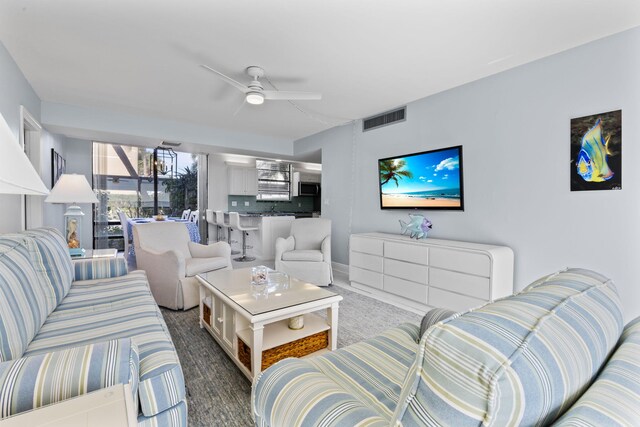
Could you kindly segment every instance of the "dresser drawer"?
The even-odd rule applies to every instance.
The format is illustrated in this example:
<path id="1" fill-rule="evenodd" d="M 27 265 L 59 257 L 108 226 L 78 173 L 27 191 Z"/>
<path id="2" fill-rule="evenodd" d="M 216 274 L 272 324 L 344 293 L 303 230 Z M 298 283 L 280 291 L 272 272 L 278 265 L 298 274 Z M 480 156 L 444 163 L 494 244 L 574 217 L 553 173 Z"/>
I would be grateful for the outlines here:
<path id="1" fill-rule="evenodd" d="M 374 288 L 383 289 L 383 274 L 375 272 L 352 266 L 350 266 L 350 281 L 354 281 Z"/>
<path id="2" fill-rule="evenodd" d="M 420 283 L 425 285 L 428 284 L 429 270 L 428 266 L 416 264 L 385 258 L 384 261 L 384 274 Z"/>
<path id="3" fill-rule="evenodd" d="M 378 239 L 366 238 L 355 236 L 352 235 L 350 239 L 350 247 L 351 251 L 355 251 L 374 255 L 383 256 L 383 241 Z"/>
<path id="4" fill-rule="evenodd" d="M 489 300 L 490 296 L 490 282 L 489 278 L 472 275 L 434 268 L 431 268 L 429 272 L 429 285 L 445 290 L 462 294 L 485 300 Z"/>
<path id="5" fill-rule="evenodd" d="M 357 252 L 351 252 L 349 261 L 351 266 L 362 268 L 373 271 L 383 273 L 383 258 L 378 256 Z"/>
<path id="6" fill-rule="evenodd" d="M 428 287 L 421 284 L 385 275 L 384 278 L 384 291 L 424 304 L 427 304 Z"/>
<path id="7" fill-rule="evenodd" d="M 490 259 L 488 255 L 484 254 L 444 249 L 440 248 L 431 248 L 430 259 L 430 266 L 440 268 L 487 277 L 490 277 L 491 267 Z"/>
<path id="8" fill-rule="evenodd" d="M 428 247 L 418 244 L 406 244 L 386 241 L 384 244 L 384 254 L 385 258 L 397 259 L 398 260 L 410 262 L 418 264 L 428 265 L 429 261 L 429 251 Z"/>
<path id="9" fill-rule="evenodd" d="M 458 312 L 466 311 L 472 308 L 477 307 L 487 302 L 485 301 L 471 297 L 458 294 L 433 287 L 429 287 L 429 300 L 428 304 L 433 307 L 449 309 Z"/>

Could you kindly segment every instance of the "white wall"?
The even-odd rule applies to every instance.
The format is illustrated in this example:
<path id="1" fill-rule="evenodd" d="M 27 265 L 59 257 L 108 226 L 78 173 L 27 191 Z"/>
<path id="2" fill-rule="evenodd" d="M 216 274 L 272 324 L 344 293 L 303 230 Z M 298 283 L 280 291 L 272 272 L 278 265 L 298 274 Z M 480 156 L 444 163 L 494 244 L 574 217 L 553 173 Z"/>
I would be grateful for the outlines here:
<path id="1" fill-rule="evenodd" d="M 333 128 L 313 136 L 297 141 L 294 146 L 294 154 L 315 151 L 322 148 L 322 196 L 321 207 L 322 217 L 332 219 L 332 261 L 348 264 L 348 237 L 351 232 L 351 222 L 353 217 L 354 222 L 366 222 L 366 218 L 357 218 L 351 214 L 355 207 L 354 198 L 354 191 L 359 190 L 355 184 L 354 177 L 363 171 L 353 168 L 353 145 L 356 141 L 352 124 Z"/>
<path id="2" fill-rule="evenodd" d="M 329 209 L 323 206 L 323 215 L 333 219 L 334 257 L 337 262 L 348 263 L 348 232 L 384 231 L 399 233 L 398 219 L 405 217 L 410 211 L 382 211 L 379 207 L 377 159 L 397 155 L 460 144 L 464 145 L 465 212 L 423 211 L 434 223 L 433 237 L 502 244 L 512 247 L 516 255 L 515 286 L 517 291 L 541 275 L 569 266 L 585 267 L 600 271 L 614 279 L 621 295 L 627 319 L 640 315 L 640 279 L 637 256 L 640 251 L 640 169 L 634 166 L 640 155 L 640 45 L 640 27 L 608 38 L 408 104 L 406 122 L 362 133 L 361 122 L 328 131 L 297 141 L 293 152 L 298 154 L 323 148 L 323 198 L 331 199 Z M 569 192 L 569 180 L 571 161 L 569 153 L 570 118 L 623 109 L 623 190 L 615 191 Z M 348 173 L 352 159 L 357 173 Z"/>
<path id="3" fill-rule="evenodd" d="M 43 129 L 41 136 L 41 156 L 42 160 L 41 169 L 41 176 L 47 188 L 52 189 L 51 174 L 51 150 L 52 148 L 64 158 L 66 159 L 66 138 L 61 135 L 51 133 Z M 44 203 L 43 206 L 44 213 L 43 218 L 43 226 L 53 227 L 64 233 L 64 214 L 66 207 L 61 204 Z"/>
<path id="4" fill-rule="evenodd" d="M 24 105 L 36 119 L 40 119 L 40 100 L 2 43 L 0 41 L 0 112 L 6 121 L 16 137 L 16 141 L 19 141 L 20 126 L 20 105 Z M 13 232 L 21 229 L 21 196 L 15 195 L 0 195 L 0 233 Z M 0 144 L 0 156 L 2 149 Z"/>

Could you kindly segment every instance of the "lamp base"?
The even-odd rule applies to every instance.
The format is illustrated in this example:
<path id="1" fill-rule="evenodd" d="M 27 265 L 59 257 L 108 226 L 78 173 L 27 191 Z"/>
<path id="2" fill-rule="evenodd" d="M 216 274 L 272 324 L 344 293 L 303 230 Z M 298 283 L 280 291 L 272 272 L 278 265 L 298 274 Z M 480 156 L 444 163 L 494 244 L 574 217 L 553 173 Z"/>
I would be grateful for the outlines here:
<path id="1" fill-rule="evenodd" d="M 69 252 L 71 257 L 77 257 L 82 256 L 85 254 L 85 250 L 82 248 L 69 248 Z"/>

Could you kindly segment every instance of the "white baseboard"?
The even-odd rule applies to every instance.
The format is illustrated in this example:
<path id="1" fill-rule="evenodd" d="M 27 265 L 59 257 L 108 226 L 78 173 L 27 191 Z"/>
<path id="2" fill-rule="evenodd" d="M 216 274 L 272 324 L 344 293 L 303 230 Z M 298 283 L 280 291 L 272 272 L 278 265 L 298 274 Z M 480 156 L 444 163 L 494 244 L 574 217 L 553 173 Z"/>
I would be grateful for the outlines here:
<path id="1" fill-rule="evenodd" d="M 334 262 L 332 262 L 332 269 L 335 271 L 348 274 L 349 270 L 349 266 L 345 264 Z"/>

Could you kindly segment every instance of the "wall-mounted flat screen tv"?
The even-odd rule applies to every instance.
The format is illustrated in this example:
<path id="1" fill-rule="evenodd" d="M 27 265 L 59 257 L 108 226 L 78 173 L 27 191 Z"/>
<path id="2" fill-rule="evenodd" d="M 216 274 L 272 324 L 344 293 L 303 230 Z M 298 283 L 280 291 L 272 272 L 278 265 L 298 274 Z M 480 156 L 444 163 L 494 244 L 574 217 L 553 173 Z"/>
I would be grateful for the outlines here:
<path id="1" fill-rule="evenodd" d="M 405 155 L 382 159 L 378 161 L 380 186 L 380 205 L 382 209 L 423 209 L 464 210 L 462 146 L 455 146 L 446 148 Z"/>

